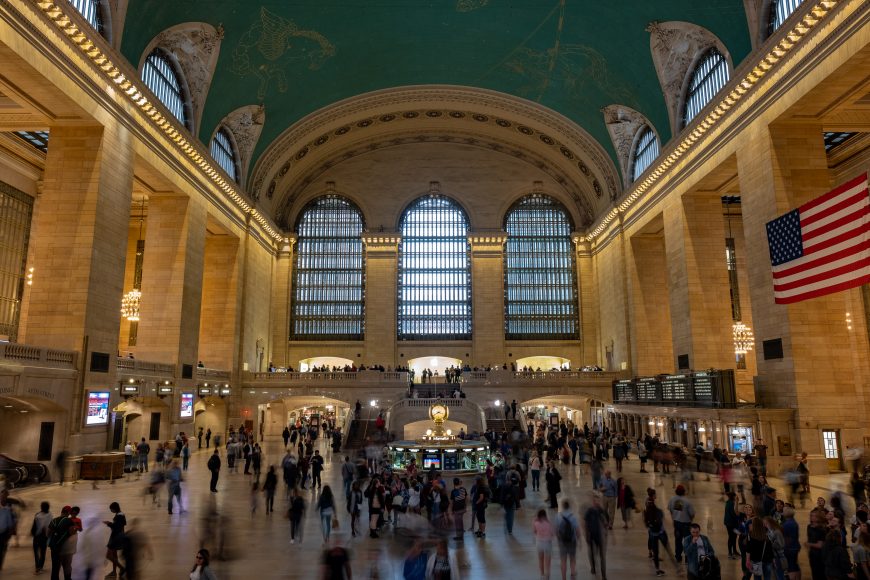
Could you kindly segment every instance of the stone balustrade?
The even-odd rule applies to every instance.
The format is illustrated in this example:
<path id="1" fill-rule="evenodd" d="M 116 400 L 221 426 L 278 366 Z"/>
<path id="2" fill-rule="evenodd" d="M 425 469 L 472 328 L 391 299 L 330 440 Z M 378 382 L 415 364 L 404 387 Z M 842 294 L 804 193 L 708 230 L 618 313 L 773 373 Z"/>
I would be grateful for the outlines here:
<path id="1" fill-rule="evenodd" d="M 319 383 L 351 387 L 355 386 L 368 387 L 373 385 L 384 386 L 399 386 L 406 387 L 408 383 L 408 373 L 402 372 L 359 371 L 355 372 L 261 372 L 245 373 L 246 382 L 253 381 L 278 385 L 286 385 Z"/>
<path id="2" fill-rule="evenodd" d="M 77 353 L 72 351 L 66 351 L 22 344 L 6 343 L 0 343 L 0 363 L 15 364 L 27 366 L 67 369 L 76 369 Z"/>
<path id="3" fill-rule="evenodd" d="M 229 381 L 231 377 L 231 371 L 227 370 L 217 369 L 205 367 L 197 367 L 196 372 L 196 379 L 211 379 L 221 381 Z"/>
<path id="4" fill-rule="evenodd" d="M 491 371 L 480 371 L 462 372 L 462 383 L 469 385 L 495 385 L 502 384 L 514 386 L 519 385 L 533 385 L 537 384 L 560 385 L 587 385 L 591 384 L 600 385 L 610 385 L 613 380 L 625 378 L 629 376 L 624 371 L 533 371 L 525 372 L 521 371 L 495 370 Z"/>
<path id="5" fill-rule="evenodd" d="M 128 375 L 141 375 L 154 376 L 168 378 L 174 378 L 176 370 L 176 365 L 167 363 L 150 361 L 119 357 L 117 359 L 117 367 L 119 374 Z"/>

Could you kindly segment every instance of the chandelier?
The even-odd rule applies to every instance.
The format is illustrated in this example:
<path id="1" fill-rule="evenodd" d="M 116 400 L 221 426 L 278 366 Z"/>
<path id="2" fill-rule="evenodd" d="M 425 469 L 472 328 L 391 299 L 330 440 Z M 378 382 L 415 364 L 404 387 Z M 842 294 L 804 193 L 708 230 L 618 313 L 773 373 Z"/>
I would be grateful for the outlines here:
<path id="1" fill-rule="evenodd" d="M 132 322 L 139 321 L 140 314 L 141 292 L 135 288 L 123 296 L 121 311 L 123 317 Z"/>
<path id="2" fill-rule="evenodd" d="M 746 325 L 741 321 L 738 321 L 733 324 L 732 332 L 732 336 L 736 355 L 745 355 L 754 348 L 754 336 L 751 328 Z"/>

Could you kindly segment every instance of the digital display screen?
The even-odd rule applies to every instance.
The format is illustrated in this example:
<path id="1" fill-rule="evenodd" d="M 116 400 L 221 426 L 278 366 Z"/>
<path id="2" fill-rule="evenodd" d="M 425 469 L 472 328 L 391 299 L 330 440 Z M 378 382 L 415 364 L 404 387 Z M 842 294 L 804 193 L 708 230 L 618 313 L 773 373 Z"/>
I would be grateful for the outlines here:
<path id="1" fill-rule="evenodd" d="M 89 392 L 88 397 L 88 406 L 86 420 L 86 425 L 104 425 L 108 423 L 108 412 L 110 392 Z"/>
<path id="2" fill-rule="evenodd" d="M 449 471 L 461 469 L 458 453 L 445 453 L 444 458 L 444 469 Z"/>
<path id="3" fill-rule="evenodd" d="M 434 468 L 434 469 L 438 470 L 442 469 L 441 464 L 441 458 L 440 454 L 430 454 L 428 453 L 423 455 L 423 468 L 426 470 Z"/>
<path id="4" fill-rule="evenodd" d="M 193 393 L 182 393 L 181 396 L 180 413 L 180 417 L 184 418 L 193 416 Z"/>

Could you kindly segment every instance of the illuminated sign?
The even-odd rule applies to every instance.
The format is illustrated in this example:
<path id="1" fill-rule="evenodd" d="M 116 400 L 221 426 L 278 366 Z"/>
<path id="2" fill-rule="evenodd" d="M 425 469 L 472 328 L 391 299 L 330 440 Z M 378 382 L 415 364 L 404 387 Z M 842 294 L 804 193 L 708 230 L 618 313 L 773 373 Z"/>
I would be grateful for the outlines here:
<path id="1" fill-rule="evenodd" d="M 88 397 L 88 402 L 87 413 L 85 425 L 104 425 L 108 423 L 108 412 L 110 392 L 89 392 Z"/>
<path id="2" fill-rule="evenodd" d="M 180 413 L 180 417 L 184 418 L 193 416 L 193 393 L 182 393 L 181 396 Z"/>

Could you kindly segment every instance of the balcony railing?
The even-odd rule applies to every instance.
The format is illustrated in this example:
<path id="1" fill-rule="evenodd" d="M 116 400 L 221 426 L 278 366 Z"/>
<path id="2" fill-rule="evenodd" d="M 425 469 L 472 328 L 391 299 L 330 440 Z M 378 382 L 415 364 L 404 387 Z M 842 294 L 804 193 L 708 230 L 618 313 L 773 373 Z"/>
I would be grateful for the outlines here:
<path id="1" fill-rule="evenodd" d="M 259 372 L 247 373 L 246 379 L 250 381 L 258 381 L 277 384 L 308 384 L 312 383 L 329 384 L 340 386 L 354 386 L 381 385 L 408 386 L 408 373 L 402 372 L 358 371 L 356 372 Z"/>
<path id="2" fill-rule="evenodd" d="M 461 377 L 464 385 L 552 385 L 575 384 L 595 384 L 610 385 L 613 380 L 625 378 L 627 373 L 616 371 L 535 371 L 528 372 L 500 370 L 492 371 L 476 371 L 464 372 Z"/>
<path id="3" fill-rule="evenodd" d="M 76 369 L 77 352 L 59 350 L 36 346 L 8 343 L 0 343 L 0 362 L 4 362 L 29 366 L 65 369 Z"/>
<path id="4" fill-rule="evenodd" d="M 175 376 L 176 366 L 172 364 L 121 357 L 117 357 L 117 368 L 119 373 L 155 376 L 171 378 Z"/>
<path id="5" fill-rule="evenodd" d="M 196 370 L 196 379 L 211 379 L 228 381 L 231 377 L 231 372 L 228 370 L 216 369 L 204 367 L 198 367 Z"/>

